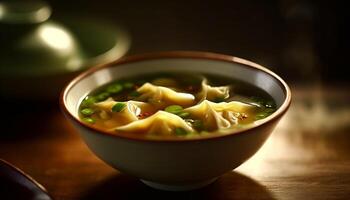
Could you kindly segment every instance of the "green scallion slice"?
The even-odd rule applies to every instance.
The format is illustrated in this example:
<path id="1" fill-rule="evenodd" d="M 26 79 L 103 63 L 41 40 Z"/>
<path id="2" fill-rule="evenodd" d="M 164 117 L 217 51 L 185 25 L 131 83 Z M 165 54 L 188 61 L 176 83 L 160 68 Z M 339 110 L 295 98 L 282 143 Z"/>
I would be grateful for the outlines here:
<path id="1" fill-rule="evenodd" d="M 86 117 L 82 119 L 84 122 L 92 124 L 95 123 L 95 119 L 88 117 Z"/>
<path id="2" fill-rule="evenodd" d="M 192 124 L 193 128 L 194 128 L 198 131 L 200 131 L 204 130 L 204 125 L 202 121 L 200 120 L 194 120 Z"/>
<path id="3" fill-rule="evenodd" d="M 96 99 L 99 101 L 103 101 L 107 99 L 109 96 L 110 98 L 110 94 L 107 92 L 103 92 L 99 94 L 96 96 Z"/>
<path id="4" fill-rule="evenodd" d="M 82 107 L 88 107 L 92 105 L 97 102 L 97 100 L 95 97 L 91 96 L 88 96 L 82 101 L 81 106 Z"/>
<path id="5" fill-rule="evenodd" d="M 135 90 L 136 91 L 134 91 L 130 93 L 129 94 L 130 97 L 138 97 L 142 94 L 140 93 Z"/>
<path id="6" fill-rule="evenodd" d="M 125 109 L 126 105 L 126 103 L 119 102 L 115 104 L 112 108 L 112 112 L 120 112 Z"/>
<path id="7" fill-rule="evenodd" d="M 186 118 L 190 116 L 190 113 L 186 112 L 181 112 L 177 114 L 178 116 L 182 118 Z"/>
<path id="8" fill-rule="evenodd" d="M 94 110 L 90 108 L 85 108 L 80 111 L 83 115 L 88 116 L 92 115 L 93 113 L 94 115 Z"/>
<path id="9" fill-rule="evenodd" d="M 271 114 L 267 112 L 260 112 L 262 113 L 258 113 L 255 117 L 256 120 L 259 120 L 265 118 Z"/>
<path id="10" fill-rule="evenodd" d="M 183 136 L 188 134 L 188 133 L 185 129 L 181 128 L 177 127 L 179 128 L 175 128 L 175 134 L 179 136 Z"/>
<path id="11" fill-rule="evenodd" d="M 123 87 L 127 89 L 130 89 L 134 87 L 134 84 L 131 82 L 125 82 L 124 84 L 123 82 Z"/>
<path id="12" fill-rule="evenodd" d="M 165 111 L 173 114 L 179 114 L 183 111 L 183 107 L 179 105 L 172 105 L 167 107 L 166 106 Z"/>
<path id="13" fill-rule="evenodd" d="M 116 94 L 122 91 L 123 90 L 123 86 L 121 84 L 118 83 L 108 86 L 106 91 L 109 93 L 114 94 Z"/>

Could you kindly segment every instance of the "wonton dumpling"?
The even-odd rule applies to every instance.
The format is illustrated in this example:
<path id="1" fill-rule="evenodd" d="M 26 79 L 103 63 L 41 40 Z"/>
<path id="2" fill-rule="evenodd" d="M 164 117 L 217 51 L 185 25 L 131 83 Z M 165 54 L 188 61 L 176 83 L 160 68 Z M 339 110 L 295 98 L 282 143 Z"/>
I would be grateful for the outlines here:
<path id="1" fill-rule="evenodd" d="M 197 97 L 201 100 L 210 100 L 212 101 L 218 98 L 226 99 L 229 97 L 230 87 L 228 86 L 213 87 L 207 84 L 207 79 L 203 79 L 202 83 L 201 84 L 201 90 L 197 95 Z"/>
<path id="2" fill-rule="evenodd" d="M 146 103 L 142 102 L 134 101 L 121 102 L 126 104 L 126 108 L 119 112 L 112 112 L 112 108 L 116 103 L 120 103 L 115 101 L 111 98 L 110 98 L 106 100 L 95 104 L 96 107 L 102 110 L 101 117 L 103 117 L 103 115 L 109 115 L 116 116 L 121 118 L 124 124 L 134 121 L 138 120 L 138 115 L 140 115 L 142 109 L 146 108 L 150 106 Z"/>
<path id="3" fill-rule="evenodd" d="M 169 105 L 176 104 L 184 106 L 189 106 L 194 104 L 195 102 L 195 98 L 192 94 L 186 93 L 177 92 L 171 89 L 164 87 L 160 86 L 156 86 L 152 84 L 148 83 L 144 83 L 141 87 L 137 89 L 137 92 L 141 93 L 141 96 L 136 99 L 139 100 L 144 101 L 146 100 L 155 105 L 159 107 L 164 107 Z"/>
<path id="4" fill-rule="evenodd" d="M 238 123 L 238 118 L 240 114 L 245 112 L 249 112 L 257 108 L 254 106 L 234 101 L 227 103 L 226 102 L 218 103 L 211 102 L 207 100 L 203 100 L 200 104 L 184 109 L 184 111 L 190 113 L 191 117 L 193 117 L 202 120 L 208 130 L 212 130 L 229 128 L 233 125 Z"/>
<path id="5" fill-rule="evenodd" d="M 158 111 L 158 112 L 151 116 L 147 118 L 129 123 L 129 124 L 116 128 L 115 130 L 120 131 L 121 131 L 150 134 L 156 134 L 169 135 L 174 134 L 176 128 L 181 128 L 187 131 L 188 132 L 192 132 L 194 131 L 183 119 L 176 115 L 163 111 Z"/>
<path id="6" fill-rule="evenodd" d="M 259 106 L 251 104 L 244 103 L 239 101 L 223 102 L 218 103 L 210 102 L 208 101 L 211 106 L 214 107 L 215 110 L 219 112 L 226 111 L 228 111 L 240 113 L 248 113 L 254 111 L 259 108 Z"/>
<path id="7" fill-rule="evenodd" d="M 209 131 L 213 130 L 225 128 L 229 128 L 231 125 L 231 121 L 233 125 L 234 124 L 238 121 L 234 118 L 232 120 L 228 120 L 223 117 L 222 112 L 220 113 L 216 111 L 209 101 L 205 100 L 201 102 L 201 103 L 191 107 L 184 109 L 184 111 L 190 113 L 190 116 L 201 120 L 204 122 L 206 129 L 211 130 Z"/>

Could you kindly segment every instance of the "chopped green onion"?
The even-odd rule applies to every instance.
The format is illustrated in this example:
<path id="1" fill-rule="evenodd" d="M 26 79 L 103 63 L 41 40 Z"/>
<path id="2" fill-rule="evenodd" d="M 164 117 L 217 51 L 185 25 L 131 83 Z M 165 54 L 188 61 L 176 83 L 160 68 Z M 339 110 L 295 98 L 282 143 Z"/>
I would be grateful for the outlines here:
<path id="1" fill-rule="evenodd" d="M 80 111 L 83 115 L 88 116 L 92 115 L 94 112 L 94 110 L 90 108 L 85 108 Z"/>
<path id="2" fill-rule="evenodd" d="M 202 121 L 200 120 L 194 120 L 192 124 L 192 125 L 195 129 L 200 131 L 204 129 L 204 125 Z"/>
<path id="3" fill-rule="evenodd" d="M 119 102 L 115 104 L 112 108 L 112 112 L 121 112 L 126 107 L 126 103 Z"/>
<path id="4" fill-rule="evenodd" d="M 177 115 L 182 118 L 185 118 L 189 116 L 191 114 L 187 112 L 180 112 L 182 113 L 178 113 Z"/>
<path id="5" fill-rule="evenodd" d="M 131 82 L 125 82 L 124 84 L 123 82 L 123 87 L 127 89 L 130 89 L 134 87 L 134 84 Z"/>
<path id="6" fill-rule="evenodd" d="M 103 92 L 99 94 L 96 96 L 96 99 L 99 101 L 103 101 L 107 99 L 109 96 L 110 98 L 110 94 L 107 92 Z"/>
<path id="7" fill-rule="evenodd" d="M 262 112 L 258 114 L 255 116 L 256 121 L 257 120 L 259 120 L 265 118 L 271 114 L 266 112 Z"/>
<path id="8" fill-rule="evenodd" d="M 116 94 L 122 91 L 123 90 L 123 86 L 121 84 L 118 83 L 108 86 L 106 91 L 109 93 L 114 94 Z"/>
<path id="9" fill-rule="evenodd" d="M 172 105 L 167 107 L 166 106 L 165 111 L 173 114 L 178 114 L 182 112 L 183 111 L 183 107 L 179 105 Z"/>
<path id="10" fill-rule="evenodd" d="M 181 128 L 177 127 L 179 128 L 175 128 L 175 134 L 179 136 L 183 136 L 188 134 L 188 133 L 185 129 Z"/>
<path id="11" fill-rule="evenodd" d="M 273 114 L 271 113 L 275 112 L 276 109 L 272 108 L 267 108 L 263 111 L 269 114 Z"/>
<path id="12" fill-rule="evenodd" d="M 92 124 L 96 122 L 95 121 L 94 119 L 89 117 L 86 117 L 82 119 L 84 122 Z"/>
<path id="13" fill-rule="evenodd" d="M 86 96 L 88 97 L 84 97 L 86 98 L 82 101 L 81 106 L 84 107 L 88 107 L 92 105 L 97 102 L 97 99 L 95 97 L 91 96 Z"/>
<path id="14" fill-rule="evenodd" d="M 134 91 L 128 94 L 130 95 L 128 96 L 133 97 L 138 97 L 142 94 L 136 91 Z"/>

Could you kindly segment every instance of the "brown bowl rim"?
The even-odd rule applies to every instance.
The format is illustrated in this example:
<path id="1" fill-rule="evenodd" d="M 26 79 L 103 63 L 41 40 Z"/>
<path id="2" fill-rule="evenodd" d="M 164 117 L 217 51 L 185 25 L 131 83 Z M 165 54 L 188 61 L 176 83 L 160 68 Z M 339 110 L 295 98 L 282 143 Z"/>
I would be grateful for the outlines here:
<path id="1" fill-rule="evenodd" d="M 164 52 L 157 52 L 135 55 L 122 58 L 119 60 L 106 64 L 98 65 L 87 70 L 77 76 L 66 85 L 62 91 L 59 98 L 60 107 L 65 116 L 71 119 L 80 125 L 90 130 L 95 133 L 114 138 L 142 141 L 147 142 L 188 142 L 218 139 L 242 134 L 249 131 L 277 120 L 281 118 L 285 114 L 289 107 L 291 102 L 291 91 L 289 87 L 282 78 L 270 70 L 256 63 L 237 57 L 228 55 L 209 52 L 195 51 L 166 51 Z M 215 134 L 203 137 L 195 137 L 191 138 L 183 137 L 165 138 L 161 139 L 155 138 L 148 138 L 137 135 L 129 134 L 131 135 L 116 135 L 104 130 L 85 123 L 74 116 L 68 110 L 66 106 L 65 97 L 73 86 L 86 77 L 97 71 L 107 68 L 116 67 L 119 65 L 141 61 L 160 59 L 184 59 L 182 58 L 195 59 L 203 59 L 220 61 L 239 64 L 255 70 L 264 72 L 275 78 L 283 90 L 286 97 L 280 107 L 271 115 L 264 119 L 260 120 L 261 123 L 240 130 L 236 130 L 230 133 L 220 134 Z"/>

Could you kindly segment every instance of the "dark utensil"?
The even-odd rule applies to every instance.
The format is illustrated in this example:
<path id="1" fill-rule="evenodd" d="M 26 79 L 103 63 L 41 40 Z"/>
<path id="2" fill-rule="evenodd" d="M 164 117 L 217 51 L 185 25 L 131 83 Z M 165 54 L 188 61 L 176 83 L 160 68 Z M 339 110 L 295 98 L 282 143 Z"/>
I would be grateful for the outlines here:
<path id="1" fill-rule="evenodd" d="M 16 167 L 5 161 L 0 158 L 0 199 L 5 200 L 11 200 L 15 199 L 26 200 L 52 200 L 52 197 L 50 197 L 45 188 L 28 175 Z"/>

